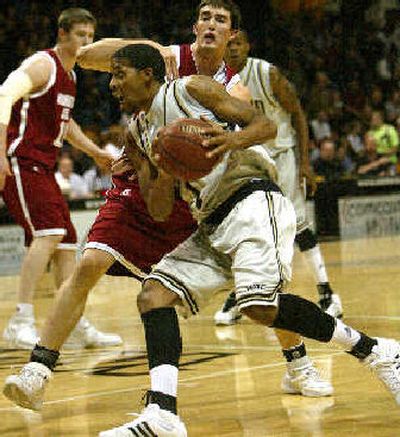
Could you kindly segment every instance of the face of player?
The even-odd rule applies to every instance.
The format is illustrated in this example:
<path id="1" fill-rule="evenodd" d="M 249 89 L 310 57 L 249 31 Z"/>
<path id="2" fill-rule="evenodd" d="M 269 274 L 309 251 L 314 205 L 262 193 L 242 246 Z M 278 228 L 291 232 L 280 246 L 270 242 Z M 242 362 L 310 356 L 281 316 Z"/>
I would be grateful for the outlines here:
<path id="1" fill-rule="evenodd" d="M 245 35 L 241 31 L 230 40 L 225 54 L 225 59 L 228 65 L 237 71 L 240 72 L 245 65 L 248 57 L 250 46 Z"/>
<path id="2" fill-rule="evenodd" d="M 210 6 L 204 6 L 200 11 L 198 19 L 193 28 L 194 33 L 196 36 L 196 43 L 199 48 L 208 49 L 221 49 L 225 50 L 227 44 L 234 32 L 231 27 L 232 26 L 230 12 L 222 8 L 218 8 Z"/>
<path id="3" fill-rule="evenodd" d="M 148 77 L 145 70 L 139 71 L 132 67 L 127 66 L 123 62 L 112 60 L 111 70 L 112 76 L 110 84 L 110 88 L 114 97 L 119 101 L 121 110 L 130 113 L 134 113 L 145 108 L 145 102 L 147 102 L 149 98 L 149 89 L 147 81 Z"/>
<path id="4" fill-rule="evenodd" d="M 95 29 L 92 23 L 75 23 L 72 27 L 69 32 L 66 32 L 62 29 L 60 29 L 59 34 L 59 40 L 63 45 L 67 46 L 71 53 L 75 53 L 83 46 L 89 44 L 93 42 Z"/>

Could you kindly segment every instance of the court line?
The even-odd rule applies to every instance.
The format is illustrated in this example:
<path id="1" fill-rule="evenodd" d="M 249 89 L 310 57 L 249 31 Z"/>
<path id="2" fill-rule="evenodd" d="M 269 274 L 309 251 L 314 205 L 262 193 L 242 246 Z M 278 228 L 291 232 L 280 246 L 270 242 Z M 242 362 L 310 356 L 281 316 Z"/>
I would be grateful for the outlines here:
<path id="1" fill-rule="evenodd" d="M 267 369 L 285 366 L 287 364 L 283 361 L 279 363 L 272 363 L 235 369 L 234 368 L 216 372 L 210 373 L 203 375 L 180 379 L 178 384 L 181 386 L 193 382 L 234 374 L 258 370 Z M 145 385 L 137 386 L 131 388 L 112 390 L 98 392 L 68 397 L 50 401 L 45 401 L 43 405 L 52 405 L 65 403 L 67 402 L 113 395 L 132 392 L 149 390 L 149 383 Z M 313 357 L 313 360 L 320 360 L 341 354 L 343 354 L 343 350 L 331 353 Z M 16 406 L 12 407 L 0 408 L 0 412 L 5 411 L 17 411 L 21 408 Z"/>

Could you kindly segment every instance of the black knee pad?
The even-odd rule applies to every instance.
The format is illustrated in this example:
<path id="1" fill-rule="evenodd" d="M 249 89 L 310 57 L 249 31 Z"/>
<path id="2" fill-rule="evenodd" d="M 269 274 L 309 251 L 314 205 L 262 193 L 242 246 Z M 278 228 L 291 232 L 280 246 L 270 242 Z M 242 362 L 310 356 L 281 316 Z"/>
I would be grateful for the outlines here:
<path id="1" fill-rule="evenodd" d="M 313 248 L 317 245 L 318 242 L 314 233 L 308 228 L 306 228 L 306 229 L 295 236 L 295 241 L 298 245 L 301 252 L 309 250 Z"/>
<path id="2" fill-rule="evenodd" d="M 323 342 L 327 342 L 331 340 L 335 327 L 335 319 L 321 310 L 317 305 L 296 295 L 288 294 L 280 294 L 279 301 L 278 313 L 272 325 L 275 328 L 291 331 L 299 334 L 305 337 L 314 339 Z"/>

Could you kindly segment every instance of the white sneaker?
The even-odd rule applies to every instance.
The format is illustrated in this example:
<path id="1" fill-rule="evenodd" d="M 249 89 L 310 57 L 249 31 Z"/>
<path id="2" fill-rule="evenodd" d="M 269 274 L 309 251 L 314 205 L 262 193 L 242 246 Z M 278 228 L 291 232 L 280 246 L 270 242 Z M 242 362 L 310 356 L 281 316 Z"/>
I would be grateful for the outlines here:
<path id="1" fill-rule="evenodd" d="M 168 411 L 160 409 L 160 407 L 156 404 L 149 404 L 135 420 L 119 427 L 104 431 L 99 433 L 99 437 L 126 437 L 139 436 L 148 437 L 152 436 L 163 437 L 187 437 L 187 431 L 185 426 L 178 416 Z"/>
<path id="2" fill-rule="evenodd" d="M 23 317 L 18 315 L 14 315 L 9 321 L 8 324 L 3 333 L 3 337 L 8 343 L 10 347 L 29 350 L 33 348 L 39 340 L 38 334 L 34 325 L 34 317 Z"/>
<path id="3" fill-rule="evenodd" d="M 232 325 L 238 322 L 242 316 L 236 304 L 235 292 L 231 292 L 220 311 L 217 311 L 214 316 L 214 320 L 216 325 Z"/>
<path id="4" fill-rule="evenodd" d="M 284 393 L 291 394 L 300 394 L 309 397 L 316 397 L 331 396 L 333 393 L 333 388 L 330 382 L 324 381 L 308 356 L 306 356 L 288 363 L 287 364 L 287 371 L 282 380 L 281 387 Z"/>
<path id="5" fill-rule="evenodd" d="M 395 399 L 400 406 L 400 344 L 396 341 L 392 339 L 381 338 L 377 338 L 378 344 L 373 347 L 371 354 L 366 357 L 363 361 L 370 369 L 374 371 L 380 380 L 384 383 Z"/>
<path id="6" fill-rule="evenodd" d="M 18 375 L 7 376 L 3 390 L 3 394 L 10 400 L 16 404 L 22 407 L 37 411 L 42 408 L 45 388 L 51 376 L 51 370 L 41 363 L 31 362 L 23 366 L 23 367 Z"/>
<path id="7" fill-rule="evenodd" d="M 111 333 L 105 333 L 98 330 L 86 319 L 82 317 L 63 346 L 65 349 L 90 348 L 96 348 L 118 346 L 123 343 L 122 339 L 119 335 Z"/>
<path id="8" fill-rule="evenodd" d="M 331 298 L 332 300 L 330 304 L 326 310 L 324 311 L 328 314 L 336 318 L 342 318 L 343 314 L 343 310 L 341 300 L 339 295 L 337 294 L 332 294 Z"/>

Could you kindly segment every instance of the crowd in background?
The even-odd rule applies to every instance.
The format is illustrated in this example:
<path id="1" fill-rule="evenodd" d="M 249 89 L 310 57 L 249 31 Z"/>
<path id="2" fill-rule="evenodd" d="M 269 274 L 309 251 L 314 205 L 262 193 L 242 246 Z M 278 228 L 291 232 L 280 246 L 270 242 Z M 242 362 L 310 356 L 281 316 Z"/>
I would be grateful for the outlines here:
<path id="1" fill-rule="evenodd" d="M 375 20 L 367 10 L 374 0 L 360 2 L 348 0 L 355 7 L 333 13 L 315 14 L 311 11 L 294 14 L 283 13 L 264 2 L 237 2 L 243 11 L 244 25 L 252 42 L 252 55 L 263 58 L 275 64 L 288 76 L 295 86 L 305 109 L 310 129 L 310 161 L 316 175 L 332 180 L 352 176 L 364 176 L 395 175 L 400 173 L 400 165 L 397 160 L 400 128 L 400 10 L 389 11 L 384 20 Z M 93 12 L 98 20 L 96 37 L 147 37 L 164 44 L 191 42 L 196 2 L 185 0 L 166 2 L 161 0 L 109 1 L 102 0 L 72 1 L 55 0 L 46 4 L 38 1 L 16 0 L 0 8 L 0 82 L 25 57 L 39 49 L 54 46 L 56 31 L 56 17 L 63 8 L 74 6 L 86 7 Z M 87 133 L 101 146 L 116 150 L 123 117 L 108 89 L 109 78 L 108 74 L 84 71 L 77 68 L 78 82 L 78 94 L 74 117 Z M 73 197 L 90 196 L 107 188 L 110 182 L 109 176 L 101 174 L 91 161 L 66 145 L 61 154 L 58 178 L 66 193 Z M 70 187 L 80 185 L 77 193 Z M 67 184 L 73 174 L 74 182 Z"/>

